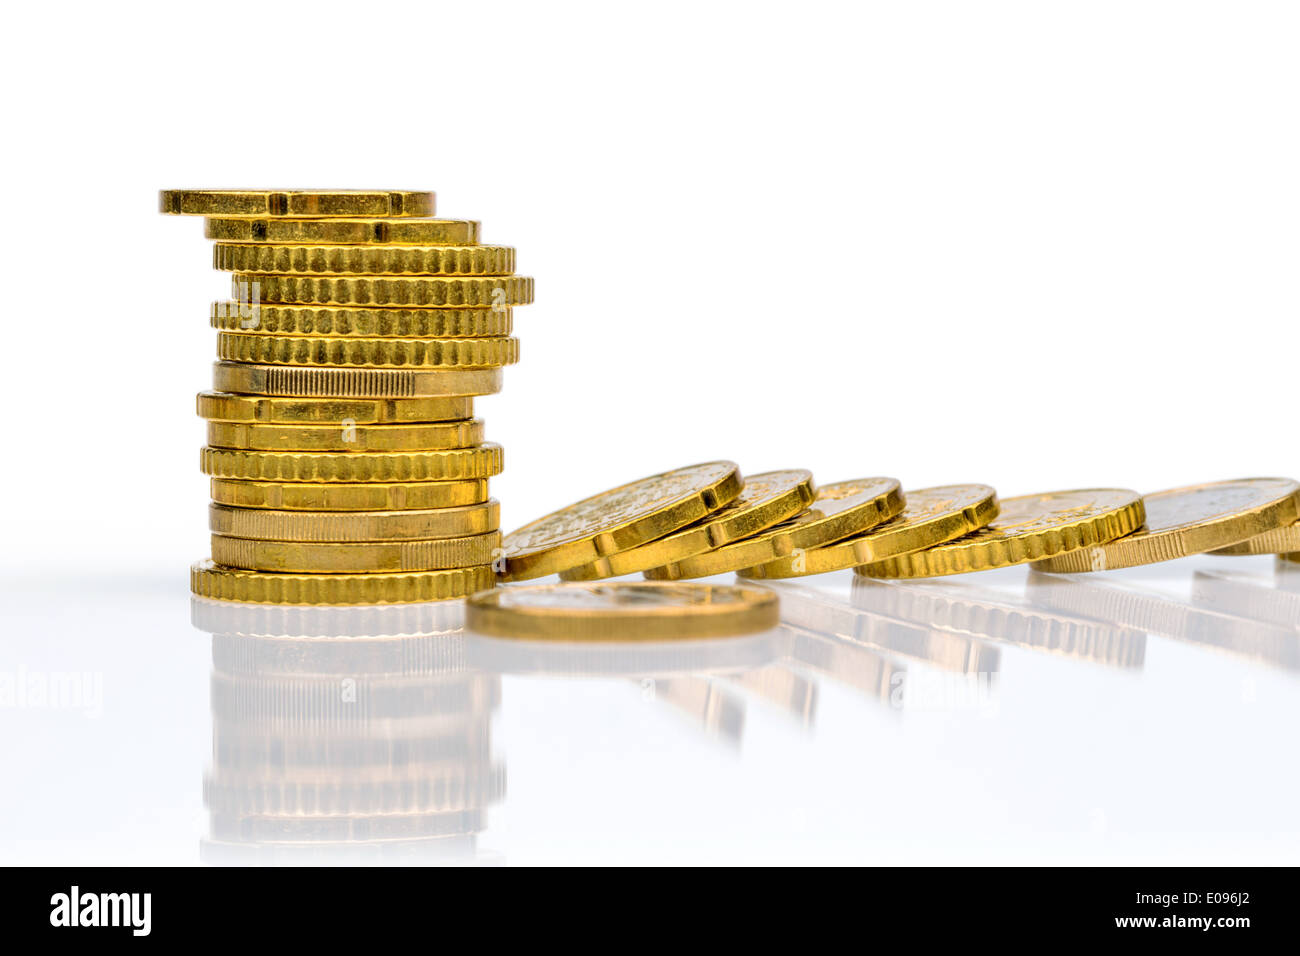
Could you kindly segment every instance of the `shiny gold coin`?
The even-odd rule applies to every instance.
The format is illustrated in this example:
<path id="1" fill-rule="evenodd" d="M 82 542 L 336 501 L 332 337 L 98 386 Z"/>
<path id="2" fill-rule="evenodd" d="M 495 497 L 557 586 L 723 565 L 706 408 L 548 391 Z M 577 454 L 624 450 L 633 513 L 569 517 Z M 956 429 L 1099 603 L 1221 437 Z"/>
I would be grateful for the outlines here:
<path id="1" fill-rule="evenodd" d="M 452 508 L 481 503 L 488 500 L 488 480 L 344 483 L 340 482 L 280 482 L 211 478 L 211 499 L 216 503 L 246 508 L 264 508 L 299 511 L 395 511 Z"/>
<path id="2" fill-rule="evenodd" d="M 351 218 L 430 217 L 435 213 L 435 193 L 425 191 L 385 190 L 272 190 L 206 189 L 202 190 L 164 190 L 160 192 L 160 213 L 217 217 L 284 217 Z"/>
<path id="3" fill-rule="evenodd" d="M 260 273 L 361 276 L 405 275 L 410 276 L 510 276 L 515 270 L 515 251 L 512 247 L 494 246 L 339 246 L 227 243 L 218 242 L 213 247 L 213 267 L 218 270 L 247 274 Z"/>
<path id="4" fill-rule="evenodd" d="M 219 359 L 255 364 L 307 366 L 381 368 L 494 368 L 514 364 L 519 361 L 519 340 L 511 337 L 442 339 L 366 338 L 338 338 L 272 335 L 244 332 L 219 332 L 217 350 Z"/>
<path id="5" fill-rule="evenodd" d="M 207 424 L 208 445 L 216 447 L 235 449 L 281 451 L 421 451 L 470 448 L 482 444 L 484 437 L 484 424 L 480 419 L 457 422 L 414 424 L 355 425 L 330 426 L 269 424 L 213 421 Z"/>
<path id="6" fill-rule="evenodd" d="M 905 508 L 899 515 L 864 534 L 821 547 L 800 551 L 765 564 L 740 570 L 739 576 L 756 579 L 786 578 L 825 573 L 874 562 L 934 546 L 962 536 L 985 526 L 997 517 L 999 507 L 995 490 L 985 484 L 945 486 L 905 491 Z"/>
<path id="7" fill-rule="evenodd" d="M 1035 563 L 1035 570 L 1055 572 L 1095 571 L 1156 563 L 1224 547 L 1295 523 L 1300 517 L 1300 483 L 1286 478 L 1251 478 L 1184 487 L 1146 495 L 1143 499 L 1146 513 L 1146 527 L 1118 541 L 1099 543 L 1084 552 L 1059 556 Z"/>
<path id="8" fill-rule="evenodd" d="M 490 564 L 498 556 L 501 537 L 499 532 L 460 537 L 393 542 L 341 543 L 316 543 L 269 541 L 212 534 L 212 559 L 216 564 L 248 570 L 283 572 L 353 573 L 442 570 Z"/>
<path id="9" fill-rule="evenodd" d="M 733 501 L 741 492 L 743 484 L 737 464 L 727 461 L 717 461 L 681 468 L 639 480 L 592 496 L 537 520 L 509 534 L 504 541 L 505 565 L 503 576 L 507 581 L 534 578 L 575 568 L 652 541 L 712 514 Z"/>
<path id="10" fill-rule="evenodd" d="M 503 376 L 501 368 L 441 369 L 379 369 L 304 367 L 257 365 L 224 361 L 214 363 L 213 386 L 216 391 L 244 394 L 292 397 L 365 398 L 427 398 L 492 394 L 500 390 Z"/>
<path id="11" fill-rule="evenodd" d="M 811 549 L 869 530 L 900 514 L 905 504 L 898 481 L 891 478 L 870 478 L 840 482 L 820 487 L 811 506 L 797 516 L 761 533 L 696 556 L 645 571 L 645 577 L 654 580 L 673 580 L 729 573 L 768 562 L 793 553 L 798 549 Z"/>
<path id="12" fill-rule="evenodd" d="M 1237 544 L 1217 549 L 1212 552 L 1217 555 L 1249 555 L 1280 554 L 1300 551 L 1300 523 L 1296 523 L 1254 536 Z"/>
<path id="13" fill-rule="evenodd" d="M 1105 543 L 1135 531 L 1146 520 L 1141 495 L 1122 489 L 1084 489 L 1002 499 L 998 518 L 985 527 L 952 542 L 856 568 L 855 573 L 868 577 L 903 578 L 938 576 L 1012 566 Z"/>
<path id="14" fill-rule="evenodd" d="M 780 619 L 776 593 L 760 588 L 690 584 L 657 584 L 646 582 L 604 582 L 598 583 L 508 587 L 473 595 L 466 604 L 466 628 L 479 633 L 509 638 L 575 640 L 690 639 L 755 633 L 775 627 Z"/>
<path id="15" fill-rule="evenodd" d="M 757 533 L 799 514 L 814 501 L 813 479 L 809 471 L 800 469 L 763 473 L 745 477 L 742 493 L 727 506 L 704 519 L 677 532 L 635 548 L 610 555 L 590 564 L 563 571 L 559 574 L 563 580 L 591 580 L 634 573 L 689 558 Z"/>
<path id="16" fill-rule="evenodd" d="M 499 502 L 492 501 L 463 507 L 412 511 L 325 513 L 236 508 L 217 504 L 210 505 L 210 531 L 232 537 L 286 542 L 375 542 L 440 539 L 484 534 L 499 530 Z"/>
<path id="17" fill-rule="evenodd" d="M 432 451 L 331 453 L 249 451 L 204 447 L 201 451 L 201 470 L 210 477 L 279 481 L 329 482 L 396 482 L 453 481 L 470 478 L 486 478 L 500 473 L 503 466 L 502 446 L 487 443 L 474 448 Z"/>
<path id="18" fill-rule="evenodd" d="M 377 277 L 301 276 L 237 272 L 232 275 L 233 295 L 241 304 L 255 298 L 259 302 L 355 306 L 459 308 L 503 308 L 531 303 L 533 299 L 533 279 L 521 276 L 485 277 L 445 277 L 411 276 Z"/>
<path id="19" fill-rule="evenodd" d="M 431 398 L 376 399 L 293 398 L 258 397 L 217 392 L 202 392 L 197 395 L 196 407 L 199 417 L 213 421 L 327 425 L 342 427 L 345 422 L 355 425 L 408 424 L 459 421 L 472 418 L 473 400 L 468 395 Z"/>
<path id="20" fill-rule="evenodd" d="M 386 308 L 259 304 L 256 308 L 249 302 L 223 300 L 212 303 L 210 325 L 221 330 L 280 335 L 430 338 L 491 338 L 510 335 L 513 327 L 511 308 L 432 309 L 428 308 Z"/>
<path id="21" fill-rule="evenodd" d="M 359 574 L 280 574 L 249 571 L 219 566 L 210 561 L 195 563 L 191 570 L 191 589 L 194 594 L 211 599 L 266 604 L 297 605 L 357 605 L 413 603 L 459 598 L 493 587 L 496 578 L 490 565 L 446 570 L 405 573 Z"/>
<path id="22" fill-rule="evenodd" d="M 226 242 L 338 245 L 371 244 L 394 245 L 473 245 L 479 242 L 480 225 L 477 221 L 409 218 L 401 219 L 375 219 L 207 218 L 205 222 L 205 238 Z"/>

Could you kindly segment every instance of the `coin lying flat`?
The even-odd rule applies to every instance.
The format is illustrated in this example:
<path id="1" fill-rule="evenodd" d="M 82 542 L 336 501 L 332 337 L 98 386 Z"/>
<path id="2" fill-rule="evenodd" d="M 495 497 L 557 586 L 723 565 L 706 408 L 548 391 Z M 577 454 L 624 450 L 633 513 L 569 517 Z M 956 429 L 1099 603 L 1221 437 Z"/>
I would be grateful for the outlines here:
<path id="1" fill-rule="evenodd" d="M 213 249 L 213 267 L 218 270 L 246 273 L 344 275 L 507 276 L 513 274 L 515 267 L 515 251 L 512 247 L 479 245 L 461 246 L 412 246 L 314 245 L 272 243 L 235 243 L 217 242 Z"/>
<path id="2" fill-rule="evenodd" d="M 1300 517 L 1300 483 L 1289 479 L 1271 478 L 1252 478 L 1191 486 L 1145 495 L 1146 527 L 1123 540 L 1093 545 L 1087 552 L 1061 556 L 1035 563 L 1035 570 L 1058 572 L 1093 571 L 1149 564 L 1221 548 L 1295 523 Z"/>
<path id="3" fill-rule="evenodd" d="M 303 511 L 395 511 L 459 507 L 488 501 L 488 481 L 484 478 L 461 480 L 398 482 L 288 482 L 211 478 L 211 497 L 216 503 L 240 507 Z"/>
<path id="4" fill-rule="evenodd" d="M 519 360 L 519 340 L 511 337 L 437 339 L 379 338 L 337 338 L 279 335 L 224 331 L 218 333 L 217 351 L 219 359 L 248 363 L 275 365 L 376 368 L 494 368 L 514 364 Z"/>
<path id="5" fill-rule="evenodd" d="M 209 560 L 194 564 L 191 570 L 191 591 L 198 596 L 214 599 L 265 604 L 301 605 L 348 605 L 414 603 L 459 598 L 493 587 L 495 578 L 491 565 L 445 570 L 403 573 L 337 574 L 303 574 L 265 573 L 218 566 Z"/>
<path id="6" fill-rule="evenodd" d="M 215 504 L 209 505 L 210 530 L 214 533 L 235 537 L 275 541 L 310 542 L 372 542 L 418 540 L 464 537 L 496 531 L 499 527 L 499 505 L 494 499 L 484 503 L 452 508 L 403 511 L 324 513 L 262 509 L 248 509 Z"/>
<path id="7" fill-rule="evenodd" d="M 729 461 L 716 461 L 680 468 L 623 485 L 582 500 L 511 532 L 505 539 L 503 580 L 522 580 L 565 571 L 653 541 L 720 510 L 740 495 L 743 484 L 737 464 Z"/>
<path id="8" fill-rule="evenodd" d="M 748 634 L 776 627 L 780 617 L 776 593 L 753 587 L 639 582 L 604 582 L 510 587 L 475 594 L 467 601 L 466 629 L 494 636 L 532 639 L 611 640 L 695 638 Z"/>
<path id="9" fill-rule="evenodd" d="M 985 484 L 942 486 L 905 492 L 906 505 L 899 515 L 863 534 L 821 547 L 800 551 L 765 564 L 740 570 L 739 576 L 755 579 L 800 577 L 840 570 L 928 548 L 960 537 L 987 525 L 998 515 L 999 506 L 994 489 Z"/>
<path id="10" fill-rule="evenodd" d="M 811 549 L 866 531 L 900 514 L 904 506 L 904 499 L 897 479 L 880 477 L 847 481 L 821 486 L 809 508 L 795 517 L 763 532 L 693 557 L 645 571 L 645 577 L 654 580 L 671 580 L 723 574 L 766 563 L 801 549 Z"/>
<path id="11" fill-rule="evenodd" d="M 215 447 L 237 449 L 283 451 L 417 451 L 470 448 L 482 444 L 484 436 L 484 426 L 481 420 L 473 419 L 468 421 L 413 424 L 345 425 L 295 425 L 213 421 L 207 424 L 208 445 Z"/>
<path id="12" fill-rule="evenodd" d="M 672 534 L 632 549 L 604 557 L 593 563 L 564 571 L 560 575 L 563 580 L 591 580 L 635 573 L 692 557 L 737 540 L 751 536 L 798 514 L 811 504 L 815 496 L 811 472 L 797 469 L 746 476 L 741 494 L 727 506 L 698 522 Z"/>
<path id="13" fill-rule="evenodd" d="M 251 298 L 255 288 L 258 301 L 270 303 L 396 307 L 414 306 L 440 308 L 490 308 L 529 304 L 533 301 L 533 279 L 522 276 L 477 277 L 393 276 L 310 276 L 237 272 L 232 274 L 233 296 L 242 303 Z"/>
<path id="14" fill-rule="evenodd" d="M 249 301 L 219 300 L 212 303 L 210 309 L 210 325 L 220 330 L 282 335 L 427 338 L 492 338 L 510 335 L 513 328 L 513 312 L 511 308 L 387 308 L 257 303 L 256 307 Z"/>
<path id="15" fill-rule="evenodd" d="M 218 392 L 200 392 L 195 400 L 198 417 L 218 421 L 275 424 L 324 424 L 342 426 L 346 422 L 355 425 L 433 423 L 466 420 L 472 417 L 473 400 L 471 396 L 449 396 L 430 398 L 375 399 L 300 398 L 249 396 Z"/>
<path id="16" fill-rule="evenodd" d="M 492 563 L 500 547 L 500 532 L 494 532 L 477 535 L 429 540 L 353 543 L 284 542 L 233 537 L 219 534 L 211 535 L 213 563 L 228 567 L 262 571 L 347 573 L 416 571 L 464 568 Z"/>
<path id="17" fill-rule="evenodd" d="M 206 218 L 204 226 L 205 238 L 226 242 L 340 245 L 365 244 L 388 245 L 473 245 L 479 242 L 480 225 L 478 221 L 417 218 L 384 219 Z"/>
<path id="18" fill-rule="evenodd" d="M 429 217 L 435 213 L 435 193 L 424 191 L 389 190 L 283 190 L 219 189 L 186 190 L 179 189 L 160 191 L 160 211 L 165 214 L 194 215 L 213 217 L 305 217 L 340 218 Z"/>
<path id="19" fill-rule="evenodd" d="M 487 478 L 500 473 L 503 466 L 502 447 L 491 442 L 472 448 L 414 452 L 357 452 L 330 453 L 249 451 L 206 447 L 201 449 L 201 471 L 211 477 L 262 480 L 321 482 L 333 481 L 348 482 L 376 481 L 380 482 L 453 481 L 470 478 Z"/>
<path id="20" fill-rule="evenodd" d="M 424 398 L 485 395 L 500 391 L 503 376 L 500 368 L 420 369 L 375 369 L 258 365 L 227 361 L 214 363 L 213 386 L 216 391 L 244 394 L 292 397 L 377 398 Z"/>
<path id="21" fill-rule="evenodd" d="M 1237 544 L 1215 550 L 1211 553 L 1221 555 L 1247 555 L 1280 554 L 1300 551 L 1300 523 L 1295 523 L 1271 531 L 1256 535 Z"/>
<path id="22" fill-rule="evenodd" d="M 955 541 L 856 568 L 856 573 L 869 577 L 902 578 L 937 576 L 1012 566 L 1108 542 L 1137 530 L 1144 523 L 1145 513 L 1140 494 L 1125 489 L 1084 489 L 1002 499 L 999 517 L 983 528 Z"/>

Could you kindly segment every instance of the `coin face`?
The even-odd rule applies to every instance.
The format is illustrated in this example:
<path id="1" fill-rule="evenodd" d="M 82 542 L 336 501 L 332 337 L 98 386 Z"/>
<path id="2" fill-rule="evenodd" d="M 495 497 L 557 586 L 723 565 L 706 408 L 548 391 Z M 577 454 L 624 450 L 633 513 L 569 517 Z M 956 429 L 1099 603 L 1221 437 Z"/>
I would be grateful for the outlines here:
<path id="1" fill-rule="evenodd" d="M 955 541 L 860 567 L 857 573 L 873 577 L 926 577 L 1010 566 L 1113 540 L 1140 528 L 1145 514 L 1140 494 L 1126 489 L 1081 489 L 1003 499 L 997 520 Z"/>
<path id="2" fill-rule="evenodd" d="M 562 580 L 590 580 L 635 573 L 700 554 L 727 543 L 758 533 L 803 511 L 815 499 L 812 474 L 803 468 L 762 473 L 746 477 L 742 493 L 726 507 L 681 530 L 641 546 L 603 558 L 591 564 L 561 572 Z"/>
<path id="3" fill-rule="evenodd" d="M 776 593 L 754 587 L 640 582 L 599 582 L 500 588 L 474 595 L 467 604 L 467 629 L 502 637 L 589 639 L 628 639 L 723 636 L 761 631 L 776 626 L 779 617 Z"/>
<path id="4" fill-rule="evenodd" d="M 1183 487 L 1150 494 L 1144 497 L 1147 519 L 1145 528 L 1126 538 L 1092 548 L 1085 553 L 1063 555 L 1034 564 L 1038 570 L 1056 572 L 1096 571 L 1149 564 L 1226 547 L 1295 523 L 1300 516 L 1300 482 L 1277 478 L 1250 478 Z"/>
<path id="5" fill-rule="evenodd" d="M 717 461 L 682 468 L 645 478 L 579 501 L 508 534 L 504 541 L 505 579 L 516 580 L 560 572 L 659 538 L 724 507 L 741 494 L 742 482 L 737 464 L 727 461 Z"/>

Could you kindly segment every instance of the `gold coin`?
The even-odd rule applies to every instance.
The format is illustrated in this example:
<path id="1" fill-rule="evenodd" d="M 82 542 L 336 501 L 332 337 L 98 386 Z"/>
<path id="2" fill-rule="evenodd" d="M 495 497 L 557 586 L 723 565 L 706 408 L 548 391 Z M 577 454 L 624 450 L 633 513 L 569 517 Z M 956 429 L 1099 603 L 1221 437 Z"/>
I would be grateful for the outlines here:
<path id="1" fill-rule="evenodd" d="M 243 332 L 218 332 L 218 352 L 219 359 L 246 363 L 276 365 L 381 368 L 494 368 L 517 363 L 519 357 L 519 340 L 511 337 L 440 339 L 369 338 L 338 338 L 272 335 Z"/>
<path id="2" fill-rule="evenodd" d="M 210 599 L 280 605 L 345 605 L 413 603 L 459 598 L 494 587 L 495 576 L 490 565 L 444 570 L 409 573 L 360 574 L 280 574 L 249 571 L 217 566 L 210 561 L 195 563 L 191 570 L 191 592 Z"/>
<path id="3" fill-rule="evenodd" d="M 262 273 L 352 276 L 408 275 L 413 276 L 510 276 L 515 270 L 515 251 L 512 247 L 478 245 L 470 246 L 339 246 L 227 243 L 218 242 L 213 247 L 213 267 L 218 270 L 247 274 Z"/>
<path id="4" fill-rule="evenodd" d="M 593 563 L 562 571 L 560 577 L 564 580 L 591 580 L 634 573 L 688 558 L 757 533 L 799 514 L 813 502 L 815 496 L 811 472 L 799 469 L 746 476 L 741 494 L 727 506 L 698 522 L 672 534 L 632 549 L 604 557 Z"/>
<path id="5" fill-rule="evenodd" d="M 304 367 L 257 365 L 225 361 L 214 363 L 213 386 L 216 391 L 244 394 L 293 397 L 368 398 L 426 398 L 493 394 L 501 389 L 503 371 L 499 368 L 477 369 L 371 369 Z"/>
<path id="6" fill-rule="evenodd" d="M 238 538 L 294 542 L 377 542 L 455 538 L 488 533 L 499 530 L 499 504 L 494 499 L 487 502 L 463 507 L 410 511 L 333 513 L 248 509 L 210 504 L 210 530 L 215 533 Z"/>
<path id="7" fill-rule="evenodd" d="M 471 309 L 389 308 L 260 304 L 255 307 L 249 302 L 223 300 L 212 303 L 210 325 L 221 330 L 283 335 L 431 338 L 489 338 L 507 336 L 513 331 L 512 310 L 508 308 Z"/>
<path id="8" fill-rule="evenodd" d="M 501 536 L 498 531 L 476 535 L 430 540 L 354 543 L 319 543 L 268 541 L 213 534 L 211 538 L 213 563 L 240 569 L 281 572 L 309 572 L 342 573 L 420 571 L 463 568 L 493 563 L 499 552 Z"/>
<path id="9" fill-rule="evenodd" d="M 210 477 L 279 481 L 329 482 L 389 482 L 452 481 L 470 478 L 486 478 L 500 473 L 503 466 L 502 447 L 491 442 L 474 448 L 396 453 L 362 452 L 353 453 L 249 451 L 204 447 L 201 451 L 201 471 Z"/>
<path id="10" fill-rule="evenodd" d="M 495 636 L 528 639 L 590 640 L 671 639 L 715 637 L 754 633 L 775 627 L 780 619 L 776 593 L 752 587 L 638 582 L 603 582 L 578 584 L 537 585 L 502 588 L 473 595 L 466 604 L 466 630 Z"/>
<path id="11" fill-rule="evenodd" d="M 198 417 L 210 420 L 233 422 L 254 422 L 266 424 L 309 424 L 341 426 L 346 422 L 356 425 L 403 424 L 461 421 L 472 417 L 472 398 L 468 396 L 392 399 L 278 398 L 239 395 L 219 392 L 198 393 L 196 404 Z"/>
<path id="12" fill-rule="evenodd" d="M 655 475 L 592 496 L 535 521 L 509 534 L 504 542 L 506 581 L 534 578 L 571 569 L 641 545 L 675 531 L 726 506 L 740 494 L 743 484 L 737 464 L 727 461 L 717 461 L 686 467 Z"/>
<path id="13" fill-rule="evenodd" d="M 769 530 L 693 557 L 647 570 L 644 575 L 651 580 L 671 580 L 717 575 L 763 564 L 801 549 L 815 548 L 870 529 L 898 515 L 904 507 L 904 500 L 898 481 L 891 478 L 870 478 L 840 482 L 819 487 L 815 499 L 807 510 Z"/>
<path id="14" fill-rule="evenodd" d="M 962 536 L 985 526 L 997 517 L 999 507 L 995 490 L 985 484 L 945 486 L 905 491 L 905 508 L 899 515 L 864 534 L 821 547 L 797 552 L 768 563 L 739 571 L 740 576 L 755 579 L 799 577 L 846 569 L 927 548 Z"/>
<path id="15" fill-rule="evenodd" d="M 1135 492 L 1122 489 L 1083 489 L 1002 499 L 998 518 L 983 528 L 955 541 L 855 568 L 855 573 L 868 577 L 905 578 L 937 576 L 1013 566 L 1111 541 L 1138 529 L 1146 518 L 1141 497 Z"/>
<path id="16" fill-rule="evenodd" d="M 1087 551 L 1041 560 L 1034 565 L 1036 570 L 1054 572 L 1095 571 L 1156 563 L 1224 547 L 1295 523 L 1300 517 L 1300 482 L 1279 478 L 1255 478 L 1218 482 L 1162 491 L 1144 496 L 1146 527 L 1118 541 L 1098 543 Z"/>
<path id="17" fill-rule="evenodd" d="M 300 276 L 237 272 L 232 275 L 233 296 L 241 303 L 252 301 L 317 305 L 458 308 L 501 308 L 532 303 L 533 299 L 533 279 L 524 276 L 468 277 L 397 276 L 389 277 Z"/>
<path id="18" fill-rule="evenodd" d="M 1278 554 L 1300 551 L 1300 523 L 1296 523 L 1254 536 L 1237 544 L 1217 549 L 1212 552 L 1217 555 L 1251 555 Z"/>
<path id="19" fill-rule="evenodd" d="M 457 422 L 417 424 L 345 425 L 338 426 L 294 425 L 212 421 L 207 424 L 208 445 L 221 448 L 281 451 L 420 451 L 469 448 L 482 444 L 484 437 L 484 425 L 480 419 Z"/>
<path id="20" fill-rule="evenodd" d="M 401 219 L 370 219 L 206 218 L 205 223 L 205 238 L 226 242 L 275 243 L 341 245 L 362 244 L 405 245 L 476 245 L 479 241 L 480 225 L 477 221 L 409 218 Z"/>
<path id="21" fill-rule="evenodd" d="M 378 482 L 354 483 L 280 482 L 211 478 L 211 499 L 216 503 L 240 507 L 303 511 L 395 511 L 461 507 L 488 501 L 488 481 L 482 478 L 456 481 Z"/>
<path id="22" fill-rule="evenodd" d="M 206 189 L 202 190 L 164 190 L 160 192 L 160 211 L 165 214 L 194 215 L 213 217 L 296 217 L 331 218 L 431 217 L 435 212 L 435 193 L 425 191 L 385 190 L 274 190 Z"/>

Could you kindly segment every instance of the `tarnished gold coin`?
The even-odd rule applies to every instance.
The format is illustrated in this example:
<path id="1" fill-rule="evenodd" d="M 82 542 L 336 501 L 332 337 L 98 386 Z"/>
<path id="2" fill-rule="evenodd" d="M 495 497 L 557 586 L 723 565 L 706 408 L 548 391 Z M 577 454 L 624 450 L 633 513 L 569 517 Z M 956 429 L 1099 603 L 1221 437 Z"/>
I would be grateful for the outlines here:
<path id="1" fill-rule="evenodd" d="M 1118 541 L 1099 543 L 1085 551 L 1035 562 L 1035 570 L 1055 572 L 1095 571 L 1156 563 L 1224 547 L 1295 523 L 1300 517 L 1300 483 L 1286 478 L 1247 478 L 1171 489 L 1144 496 L 1146 527 Z"/>
<path id="2" fill-rule="evenodd" d="M 336 245 L 367 244 L 398 245 L 473 245 L 479 242 L 480 225 L 477 221 L 415 218 L 385 219 L 207 218 L 205 222 L 205 238 L 226 242 L 313 244 Z"/>
<path id="3" fill-rule="evenodd" d="M 232 294 L 241 304 L 256 296 L 261 302 L 318 305 L 455 308 L 502 308 L 532 303 L 534 280 L 523 276 L 478 277 L 394 276 L 303 276 L 237 272 L 232 275 Z"/>
<path id="4" fill-rule="evenodd" d="M 282 304 L 256 304 L 232 300 L 222 300 L 211 303 L 210 324 L 220 330 L 279 335 L 430 338 L 492 338 L 510 335 L 513 327 L 513 311 L 509 307 L 453 309 L 350 307 Z"/>
<path id="5" fill-rule="evenodd" d="M 424 572 L 349 574 L 294 574 L 257 572 L 219 566 L 210 561 L 195 563 L 191 570 L 191 589 L 194 594 L 210 599 L 280 605 L 345 605 L 415 603 L 459 598 L 494 587 L 495 575 L 490 565 Z"/>
<path id="6" fill-rule="evenodd" d="M 160 191 L 160 212 L 165 214 L 194 215 L 210 217 L 297 217 L 333 218 L 431 217 L 435 209 L 435 193 L 424 191 L 389 190 L 325 190 L 179 189 Z"/>
<path id="7" fill-rule="evenodd" d="M 199 417 L 213 421 L 327 425 L 343 427 L 346 422 L 353 425 L 408 424 L 461 421 L 472 417 L 473 401 L 471 396 L 450 396 L 431 398 L 364 399 L 263 397 L 216 392 L 202 392 L 197 395 L 196 408 Z"/>
<path id="8" fill-rule="evenodd" d="M 209 528 L 214 533 L 235 537 L 275 541 L 308 542 L 370 542 L 420 540 L 463 537 L 488 533 L 499 529 L 499 504 L 494 499 L 484 503 L 452 508 L 406 511 L 331 513 L 239 508 L 215 504 L 209 506 Z"/>
<path id="9" fill-rule="evenodd" d="M 214 502 L 238 507 L 304 511 L 394 511 L 451 508 L 481 503 L 488 500 L 488 482 L 485 478 L 443 481 L 345 483 L 341 482 L 284 482 L 212 478 L 210 494 Z"/>
<path id="10" fill-rule="evenodd" d="M 259 273 L 329 275 L 494 276 L 510 276 L 515 270 L 515 251 L 512 247 L 479 245 L 465 246 L 420 246 L 308 245 L 269 243 L 219 243 L 213 247 L 213 267 L 218 270 L 250 274 Z"/>
<path id="11" fill-rule="evenodd" d="M 1281 554 L 1292 552 L 1300 552 L 1300 523 L 1295 523 L 1262 534 L 1256 535 L 1237 544 L 1215 550 L 1211 553 L 1219 555 L 1248 555 Z"/>
<path id="12" fill-rule="evenodd" d="M 868 577 L 901 578 L 938 576 L 1012 566 L 1110 542 L 1141 527 L 1146 516 L 1140 494 L 1124 489 L 1083 489 L 1002 499 L 998 518 L 983 528 L 954 541 L 856 568 L 855 573 Z"/>
<path id="13" fill-rule="evenodd" d="M 464 568 L 492 563 L 499 553 L 501 536 L 498 531 L 475 535 L 427 540 L 355 543 L 329 543 L 269 541 L 212 534 L 212 560 L 217 564 L 241 569 L 281 572 L 310 572 L 339 573 L 418 571 Z"/>
<path id="14" fill-rule="evenodd" d="M 944 486 L 905 491 L 906 505 L 898 516 L 863 534 L 821 547 L 799 551 L 765 564 L 740 570 L 739 576 L 757 579 L 798 577 L 835 571 L 878 561 L 930 547 L 962 536 L 987 525 L 998 515 L 999 506 L 994 489 L 986 484 Z"/>
<path id="15" fill-rule="evenodd" d="M 506 581 L 534 578 L 581 566 L 660 538 L 724 508 L 740 494 L 743 484 L 737 464 L 727 461 L 717 461 L 680 468 L 633 482 L 585 499 L 535 521 L 507 535 L 504 542 L 505 564 L 502 576 Z"/>
<path id="16" fill-rule="evenodd" d="M 608 640 L 698 638 L 747 634 L 774 628 L 780 619 L 776 593 L 760 588 L 690 584 L 659 584 L 647 582 L 605 582 L 507 587 L 474 595 L 467 601 L 466 630 L 495 636 L 527 639 Z"/>
<path id="17" fill-rule="evenodd" d="M 634 573 L 689 558 L 759 532 L 799 514 L 813 502 L 815 496 L 811 471 L 796 469 L 746 476 L 741 494 L 727 506 L 702 520 L 667 536 L 632 549 L 604 557 L 593 563 L 563 571 L 560 575 L 563 580 L 591 580 Z"/>
<path id="18" fill-rule="evenodd" d="M 469 448 L 482 444 L 484 437 L 484 425 L 481 420 L 473 419 L 468 421 L 418 424 L 338 425 L 301 425 L 211 421 L 207 424 L 207 438 L 209 446 L 236 449 L 280 451 L 420 451 Z"/>
<path id="19" fill-rule="evenodd" d="M 645 577 L 654 580 L 671 580 L 729 573 L 768 562 L 793 553 L 799 549 L 811 549 L 866 531 L 900 514 L 904 506 L 904 499 L 897 479 L 880 477 L 840 482 L 819 487 L 815 499 L 806 511 L 766 531 L 693 557 L 645 571 Z"/>
<path id="20" fill-rule="evenodd" d="M 242 332 L 219 332 L 217 350 L 219 359 L 256 364 L 305 366 L 379 368 L 494 368 L 514 364 L 519 360 L 519 340 L 512 337 L 437 339 L 373 338 L 348 337 L 341 338 L 276 335 Z"/>
<path id="21" fill-rule="evenodd" d="M 214 363 L 213 386 L 216 391 L 244 394 L 292 397 L 387 398 L 466 396 L 492 394 L 501 390 L 502 370 L 498 368 L 436 369 L 372 369 L 257 365 L 223 361 Z"/>
<path id="22" fill-rule="evenodd" d="M 212 477 L 280 481 L 329 482 L 365 482 L 453 481 L 469 478 L 486 478 L 500 473 L 503 466 L 502 447 L 489 442 L 474 448 L 408 452 L 356 452 L 330 453 L 251 451 L 205 447 L 201 449 L 200 465 L 203 473 Z"/>

